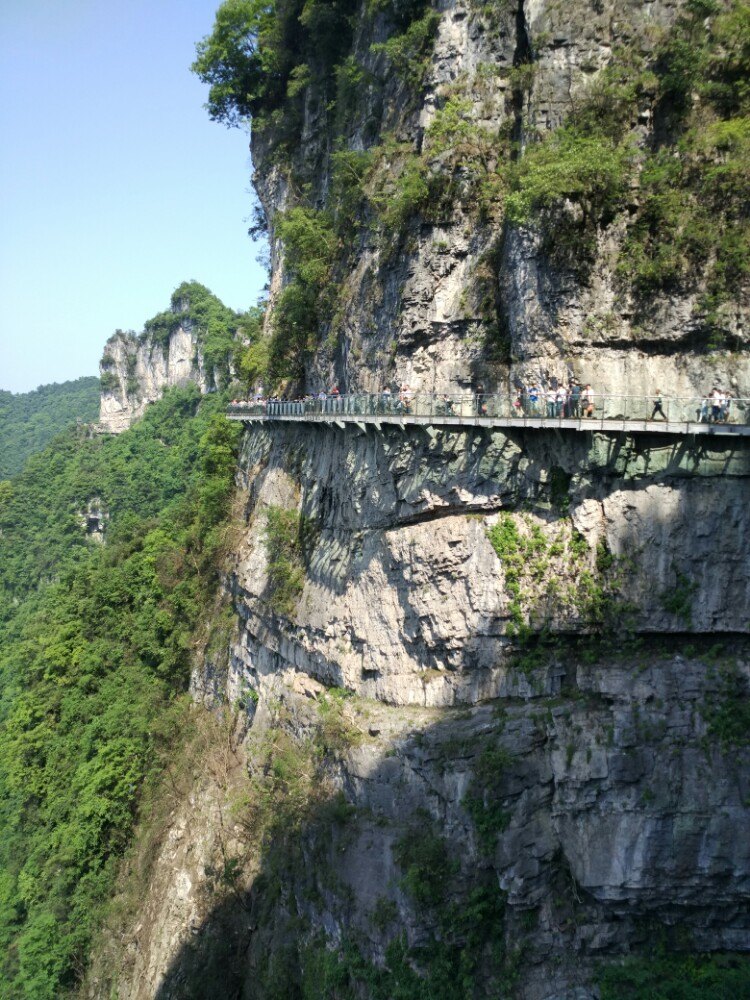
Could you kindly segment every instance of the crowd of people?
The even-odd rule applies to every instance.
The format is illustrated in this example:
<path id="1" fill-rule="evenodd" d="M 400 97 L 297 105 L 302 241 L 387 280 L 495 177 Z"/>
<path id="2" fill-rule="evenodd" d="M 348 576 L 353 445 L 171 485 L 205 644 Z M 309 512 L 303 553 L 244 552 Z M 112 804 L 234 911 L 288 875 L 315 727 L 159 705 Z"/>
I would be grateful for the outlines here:
<path id="1" fill-rule="evenodd" d="M 584 385 L 577 381 L 572 381 L 566 386 L 559 382 L 546 387 L 535 382 L 529 385 L 521 385 L 513 406 L 524 415 L 552 418 L 568 418 L 593 417 L 595 410 L 595 394 L 590 383 Z"/>
<path id="2" fill-rule="evenodd" d="M 709 393 L 703 400 L 697 414 L 697 422 L 718 423 L 728 423 L 734 397 L 726 390 L 714 386 Z"/>
<path id="3" fill-rule="evenodd" d="M 391 414 L 408 414 L 413 412 L 414 393 L 408 385 L 404 384 L 394 392 L 387 386 L 377 393 L 363 394 L 342 394 L 336 384 L 326 391 L 322 389 L 316 394 L 310 393 L 291 399 L 271 395 L 267 397 L 258 392 L 251 401 L 232 400 L 232 406 L 252 406 L 264 408 L 270 404 L 283 403 L 291 406 L 293 410 L 306 413 L 311 412 L 324 413 L 363 412 L 364 401 L 367 401 L 368 409 L 374 413 Z"/>
<path id="4" fill-rule="evenodd" d="M 453 395 L 446 393 L 416 395 L 407 383 L 393 389 L 387 386 L 375 393 L 342 394 L 336 384 L 329 389 L 291 399 L 263 395 L 260 391 L 250 400 L 232 400 L 232 406 L 251 407 L 263 412 L 272 411 L 275 404 L 283 405 L 284 411 L 292 414 L 327 413 L 418 415 L 467 416 L 470 412 L 479 416 L 498 417 L 507 416 L 580 419 L 592 418 L 596 415 L 650 420 L 693 419 L 692 412 L 688 417 L 686 400 L 680 400 L 681 406 L 670 411 L 671 398 L 664 396 L 658 387 L 648 399 L 639 400 L 635 397 L 608 396 L 596 393 L 591 384 L 572 379 L 566 385 L 556 379 L 532 381 L 516 385 L 516 392 L 508 396 L 497 393 L 487 394 L 480 384 L 472 392 Z M 725 423 L 729 421 L 734 399 L 727 390 L 714 386 L 704 398 L 696 401 L 695 418 L 696 422 Z M 622 412 L 606 413 L 614 402 Z"/>

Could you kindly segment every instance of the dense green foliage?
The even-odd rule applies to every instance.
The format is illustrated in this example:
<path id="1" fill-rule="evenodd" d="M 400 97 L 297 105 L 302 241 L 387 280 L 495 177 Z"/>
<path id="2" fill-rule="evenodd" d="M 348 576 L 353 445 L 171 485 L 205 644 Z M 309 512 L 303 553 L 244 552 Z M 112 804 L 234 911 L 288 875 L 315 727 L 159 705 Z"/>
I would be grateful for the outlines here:
<path id="1" fill-rule="evenodd" d="M 0 480 L 20 472 L 28 457 L 45 446 L 51 439 L 76 421 L 91 422 L 97 419 L 99 400 L 99 379 L 95 377 L 85 377 L 73 381 L 42 386 L 31 392 L 20 394 L 0 391 Z"/>
<path id="2" fill-rule="evenodd" d="M 198 44 L 193 70 L 210 87 L 207 108 L 211 117 L 232 127 L 251 117 L 254 129 L 272 128 L 272 139 L 283 150 L 298 138 L 306 89 L 313 85 L 340 125 L 357 99 L 356 88 L 363 80 L 363 71 L 348 54 L 353 36 L 353 21 L 358 5 L 352 0 L 276 0 L 271 5 L 260 0 L 226 0 L 218 9 L 212 32 Z M 385 18 L 393 36 L 375 48 L 386 56 L 386 63 L 414 86 L 419 84 L 424 67 L 423 61 L 437 25 L 438 15 L 425 9 L 424 0 L 376 0 L 365 9 L 370 18 Z"/>
<path id="3" fill-rule="evenodd" d="M 273 315 L 273 331 L 269 346 L 268 368 L 271 379 L 276 381 L 288 378 L 302 379 L 305 362 L 317 344 L 317 335 L 320 325 L 330 311 L 330 288 L 328 284 L 338 247 L 338 242 L 329 213 L 296 206 L 277 218 L 277 230 L 286 250 L 286 263 L 292 278 L 279 297 Z"/>
<path id="4" fill-rule="evenodd" d="M 160 313 L 145 323 L 143 336 L 159 342 L 165 349 L 170 338 L 180 326 L 190 325 L 194 328 L 197 343 L 202 355 L 209 382 L 217 387 L 227 386 L 230 367 L 237 351 L 236 335 L 255 338 L 259 333 L 259 317 L 257 309 L 250 309 L 247 314 L 238 314 L 226 306 L 204 286 L 196 281 L 182 283 L 172 294 L 170 308 Z"/>
<path id="5" fill-rule="evenodd" d="M 715 319 L 715 308 L 732 295 L 738 282 L 750 273 L 750 223 L 747 210 L 750 187 L 750 91 L 747 84 L 750 73 L 750 4 L 743 0 L 723 4 L 695 1 L 661 50 L 655 68 L 657 78 L 656 107 L 674 138 L 670 144 L 653 148 L 640 171 L 641 203 L 628 235 L 622 271 L 643 293 L 693 284 L 695 274 L 706 270 L 707 292 L 704 308 L 710 323 Z M 714 15 L 707 33 L 702 20 L 708 14 Z"/>
<path id="6" fill-rule="evenodd" d="M 650 958 L 642 957 L 629 959 L 620 964 L 614 964 L 602 970 L 600 976 L 601 1000 L 750 1000 L 750 959 L 736 955 L 702 956 L 664 956 Z"/>
<path id="7" fill-rule="evenodd" d="M 394 858 L 403 871 L 401 884 L 420 909 L 437 907 L 444 903 L 448 888 L 448 878 L 453 870 L 444 838 L 431 829 L 429 814 L 420 816 L 421 823 L 406 831 L 394 846 Z"/>
<path id="8" fill-rule="evenodd" d="M 263 325 L 265 310 L 263 304 L 249 309 L 243 314 L 232 358 L 232 364 L 235 377 L 244 385 L 248 398 L 256 391 L 259 382 L 264 378 L 268 368 L 268 342 L 263 336 Z"/>
<path id="9" fill-rule="evenodd" d="M 212 33 L 197 45 L 197 57 L 192 68 L 210 88 L 207 108 L 212 118 L 228 125 L 238 125 L 244 118 L 253 117 L 255 129 L 272 124 L 282 143 L 293 138 L 300 122 L 304 89 L 311 81 L 321 86 L 335 79 L 334 68 L 344 56 L 352 37 L 351 19 L 356 7 L 352 0 L 278 0 L 271 4 L 259 0 L 226 0 L 218 9 Z"/>
<path id="10" fill-rule="evenodd" d="M 169 391 L 132 429 L 115 438 L 90 438 L 71 430 L 45 451 L 32 457 L 21 475 L 0 485 L 0 927 L 0 997 L 56 1000 L 75 984 L 133 824 L 143 783 L 157 772 L 176 735 L 192 652 L 213 597 L 232 491 L 238 430 L 221 415 L 225 400 L 219 394 L 201 401 L 196 388 Z M 91 500 L 106 516 L 106 544 L 88 540 L 80 513 Z"/>
<path id="11" fill-rule="evenodd" d="M 412 91 L 418 91 L 428 65 L 428 58 L 440 19 L 440 13 L 428 8 L 423 14 L 410 22 L 401 33 L 395 34 L 385 42 L 373 45 L 373 51 L 383 53 L 396 74 L 411 86 Z"/>
<path id="12" fill-rule="evenodd" d="M 628 168 L 633 152 L 627 145 L 614 143 L 608 137 L 592 134 L 569 125 L 555 131 L 548 140 L 533 147 L 518 172 L 516 188 L 509 195 L 507 201 L 508 216 L 511 221 L 522 222 L 535 211 L 555 205 L 565 198 L 575 201 L 582 207 L 581 225 L 588 229 L 592 221 L 598 223 L 606 211 L 612 212 L 621 205 L 628 177 Z"/>

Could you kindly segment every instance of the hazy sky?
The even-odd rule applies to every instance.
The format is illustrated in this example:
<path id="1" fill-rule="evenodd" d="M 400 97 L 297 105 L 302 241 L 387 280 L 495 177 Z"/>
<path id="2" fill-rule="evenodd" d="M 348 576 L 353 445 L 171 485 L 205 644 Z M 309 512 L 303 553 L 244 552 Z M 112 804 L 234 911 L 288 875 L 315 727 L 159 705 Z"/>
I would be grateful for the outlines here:
<path id="1" fill-rule="evenodd" d="M 219 0 L 0 0 L 0 388 L 23 392 L 42 384 L 95 373 L 105 340 L 116 328 L 141 330 L 145 320 L 168 305 L 171 292 L 182 280 L 200 280 L 232 308 L 243 309 L 255 303 L 266 279 L 246 230 L 251 209 L 248 135 L 211 122 L 203 108 L 207 90 L 189 70 L 196 41 L 210 32 Z"/>

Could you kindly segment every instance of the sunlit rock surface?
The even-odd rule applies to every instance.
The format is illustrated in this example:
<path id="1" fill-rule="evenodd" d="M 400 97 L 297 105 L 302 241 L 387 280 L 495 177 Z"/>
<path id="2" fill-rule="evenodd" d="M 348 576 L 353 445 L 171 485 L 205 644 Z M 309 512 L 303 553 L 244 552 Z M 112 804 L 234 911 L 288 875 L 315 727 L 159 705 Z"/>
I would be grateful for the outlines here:
<path id="1" fill-rule="evenodd" d="M 189 324 L 178 327 L 165 344 L 143 335 L 118 332 L 107 341 L 99 370 L 103 379 L 99 423 L 102 430 L 112 433 L 119 433 L 128 428 L 145 410 L 149 403 L 159 399 L 166 388 L 194 383 L 205 393 L 207 382 L 195 335 Z"/>

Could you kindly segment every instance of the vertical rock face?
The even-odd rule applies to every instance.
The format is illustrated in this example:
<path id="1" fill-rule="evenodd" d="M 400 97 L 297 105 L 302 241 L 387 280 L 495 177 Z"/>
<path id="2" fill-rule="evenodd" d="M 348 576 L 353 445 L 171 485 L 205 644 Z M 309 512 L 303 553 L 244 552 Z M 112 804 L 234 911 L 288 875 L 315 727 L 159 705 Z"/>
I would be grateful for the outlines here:
<path id="1" fill-rule="evenodd" d="M 185 385 L 191 382 L 197 384 L 202 392 L 207 391 L 207 382 L 195 331 L 188 320 L 168 336 L 167 343 L 158 341 L 149 335 L 117 332 L 107 341 L 100 365 L 102 384 L 99 424 L 102 429 L 111 433 L 121 433 L 142 415 L 149 403 L 159 399 L 166 388 Z"/>
<path id="2" fill-rule="evenodd" d="M 319 346 L 307 364 L 307 377 L 313 388 L 334 382 L 373 391 L 386 382 L 404 383 L 425 391 L 467 388 L 478 383 L 501 388 L 521 378 L 583 378 L 610 394 L 647 394 L 660 385 L 676 396 L 700 397 L 713 384 L 725 385 L 736 396 L 750 396 L 747 277 L 738 277 L 718 315 L 706 320 L 706 268 L 697 268 L 688 280 L 645 296 L 633 288 L 622 267 L 630 217 L 641 205 L 637 170 L 614 218 L 604 217 L 589 234 L 581 228 L 566 251 L 565 229 L 580 223 L 581 206 L 565 200 L 545 236 L 535 224 L 508 225 L 503 206 L 514 170 L 512 145 L 527 151 L 581 107 L 605 68 L 625 61 L 631 75 L 648 62 L 687 6 L 680 0 L 580 3 L 526 2 L 482 5 L 460 0 L 442 2 L 431 56 L 417 87 L 392 70 L 377 46 L 387 35 L 383 22 L 360 13 L 350 55 L 367 80 L 336 142 L 376 158 L 365 174 L 358 230 L 347 229 L 344 252 L 332 270 L 337 302 L 319 330 Z M 281 167 L 270 128 L 253 137 L 256 186 L 270 225 L 273 255 L 272 302 L 288 281 L 284 248 L 276 232 L 277 215 L 298 203 L 297 189 L 309 191 L 306 202 L 318 209 L 335 205 L 334 114 L 326 110 L 326 94 L 307 88 L 300 140 Z M 629 121 L 635 159 L 673 137 L 663 120 L 664 109 L 646 83 Z M 401 232 L 384 234 L 376 198 L 399 198 L 398 177 L 410 164 L 417 167 L 432 193 L 400 220 Z M 454 108 L 464 129 L 447 150 L 440 144 L 446 108 Z M 707 367 L 705 344 L 718 337 L 722 344 Z M 476 177 L 498 188 L 489 196 Z M 718 323 L 721 334 L 710 334 L 711 323 Z"/>
<path id="3" fill-rule="evenodd" d="M 612 602 L 610 628 L 625 617 L 634 635 L 694 633 L 712 635 L 746 633 L 750 619 L 750 567 L 746 558 L 749 526 L 744 499 L 750 480 L 750 446 L 731 447 L 731 453 L 705 451 L 697 462 L 658 440 L 625 441 L 614 451 L 608 436 L 535 432 L 426 432 L 364 434 L 317 426 L 302 428 L 277 426 L 268 432 L 249 431 L 241 471 L 254 511 L 237 555 L 233 592 L 246 630 L 237 655 L 249 650 L 247 668 L 265 676 L 281 661 L 325 682 L 389 703 L 437 707 L 518 694 L 519 672 L 507 668 L 516 644 L 512 627 L 515 603 L 532 629 L 562 635 L 586 635 L 597 628 L 589 585 L 603 603 Z M 273 597 L 265 511 L 278 507 L 296 510 L 316 528 L 292 625 L 283 614 L 267 620 Z M 490 538 L 499 522 L 505 530 L 509 552 L 499 559 Z M 671 597 L 683 591 L 688 603 L 677 610 Z M 568 483 L 555 504 L 554 482 Z"/>
<path id="4" fill-rule="evenodd" d="M 216 797 L 197 791 L 187 812 L 177 812 L 156 865 L 147 918 L 127 938 L 132 968 L 119 979 L 120 996 L 133 1000 L 190 996 L 328 997 L 341 982 L 358 983 L 358 996 L 392 995 L 398 976 L 426 977 L 435 995 L 453 997 L 441 977 L 469 976 L 472 996 L 543 1000 L 595 1000 L 601 966 L 659 943 L 666 950 L 750 952 L 747 900 L 750 889 L 750 750 L 741 729 L 750 682 L 747 488 L 750 452 L 743 441 L 686 449 L 682 440 L 536 431 L 371 431 L 276 425 L 247 431 L 238 479 L 244 515 L 236 526 L 226 586 L 239 618 L 227 661 L 212 654 L 192 678 L 195 698 L 237 706 L 251 761 L 249 785 L 216 823 Z M 175 854 L 172 841 L 193 829 L 196 853 Z M 327 962 L 338 963 L 335 980 L 314 979 Z M 228 870 L 233 876 L 223 889 L 215 873 Z M 274 832 L 260 835 L 259 815 Z"/>
<path id="5" fill-rule="evenodd" d="M 238 623 L 225 663 L 212 654 L 192 676 L 195 697 L 236 706 L 251 755 L 251 779 L 229 855 L 221 835 L 208 845 L 202 817 L 200 863 L 227 878 L 201 883 L 193 860 L 159 862 L 159 885 L 173 884 L 194 924 L 132 937 L 137 972 L 120 980 L 122 997 L 415 997 L 595 1000 L 600 967 L 658 945 L 667 952 L 750 952 L 750 752 L 747 731 L 750 673 L 749 454 L 747 442 L 563 432 L 301 427 L 279 425 L 247 430 L 238 478 L 243 508 L 225 578 Z M 305 360 L 309 389 L 334 379 L 344 388 L 374 389 L 396 380 L 427 391 L 508 385 L 518 378 L 566 379 L 569 371 L 611 394 L 649 394 L 658 383 L 674 395 L 703 395 L 708 379 L 750 397 L 746 281 L 719 310 L 723 345 L 706 353 L 703 275 L 641 301 L 617 269 L 630 214 L 640 209 L 637 174 L 618 214 L 600 219 L 582 253 L 585 269 L 559 257 L 540 224 L 511 225 L 500 209 L 520 154 L 565 120 L 618 51 L 646 59 L 688 5 L 672 0 L 481 4 L 444 0 L 418 86 L 390 67 L 381 45 L 393 31 L 364 3 L 356 16 L 351 53 L 367 79 L 340 130 L 348 150 L 376 149 L 354 222 L 330 274 L 335 303 Z M 257 187 L 271 227 L 273 303 L 293 278 L 278 231 L 279 218 L 304 190 L 311 212 L 330 208 L 333 187 L 331 95 L 306 87 L 299 140 L 282 165 L 270 126 L 252 137 Z M 411 163 L 431 193 L 411 209 L 392 243 L 377 216 Z M 430 130 L 453 99 L 470 137 L 452 160 Z M 637 157 L 666 137 L 646 94 L 630 123 Z M 480 212 L 472 172 L 480 158 L 501 193 Z M 568 198 L 559 221 L 582 210 Z M 448 171 L 450 188 L 429 187 Z"/>

